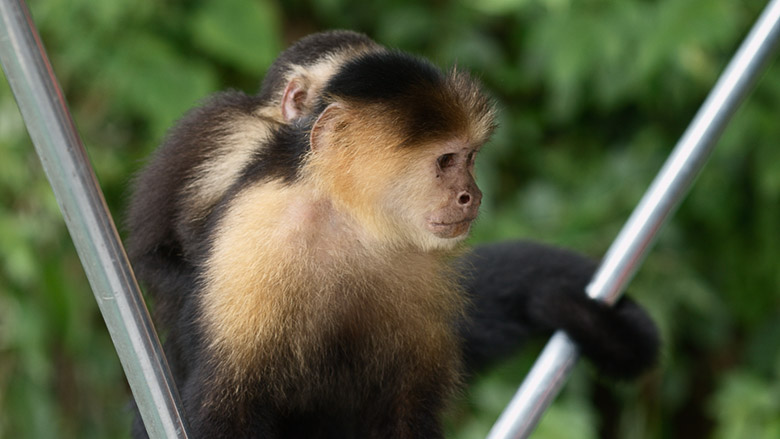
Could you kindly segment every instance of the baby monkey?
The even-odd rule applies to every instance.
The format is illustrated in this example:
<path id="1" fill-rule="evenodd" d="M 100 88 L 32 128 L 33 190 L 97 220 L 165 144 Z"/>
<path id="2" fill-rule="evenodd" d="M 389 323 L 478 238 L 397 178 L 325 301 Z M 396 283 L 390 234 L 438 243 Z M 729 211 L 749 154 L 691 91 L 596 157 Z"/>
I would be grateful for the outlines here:
<path id="1" fill-rule="evenodd" d="M 193 438 L 442 438 L 440 418 L 446 403 L 469 373 L 511 352 L 531 334 L 565 328 L 602 370 L 618 376 L 633 376 L 653 363 L 658 345 L 655 327 L 642 310 L 628 300 L 611 309 L 587 298 L 583 289 L 593 271 L 593 263 L 577 254 L 530 243 L 510 243 L 481 247 L 459 259 L 461 245 L 478 213 L 482 195 L 474 180 L 474 160 L 494 128 L 495 108 L 472 77 L 455 69 L 444 72 L 425 60 L 380 46 L 360 33 L 337 31 L 310 35 L 286 50 L 270 68 L 257 96 L 232 91 L 218 94 L 184 116 L 136 179 L 127 221 L 130 236 L 128 251 L 139 279 L 155 302 L 157 321 L 165 333 L 165 348 Z M 134 438 L 147 437 L 139 420 L 135 420 Z"/>

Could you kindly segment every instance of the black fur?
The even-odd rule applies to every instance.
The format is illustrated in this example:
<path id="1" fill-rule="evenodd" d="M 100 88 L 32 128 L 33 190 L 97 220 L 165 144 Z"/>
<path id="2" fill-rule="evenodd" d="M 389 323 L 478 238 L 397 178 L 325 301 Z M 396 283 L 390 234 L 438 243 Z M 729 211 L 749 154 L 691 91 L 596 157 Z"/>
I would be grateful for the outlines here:
<path id="1" fill-rule="evenodd" d="M 392 100 L 418 89 L 434 89 L 440 87 L 445 78 L 439 69 L 426 60 L 418 58 L 402 52 L 394 51 L 383 51 L 366 54 L 344 64 L 326 86 L 324 93 L 362 101 L 381 101 Z"/>
<path id="2" fill-rule="evenodd" d="M 150 295 L 158 299 L 157 317 L 164 320 L 166 327 L 183 304 L 181 302 L 190 290 L 195 262 L 202 242 L 205 220 L 192 222 L 183 220 L 189 207 L 185 205 L 184 187 L 193 178 L 197 166 L 202 163 L 222 137 L 227 134 L 227 126 L 236 113 L 249 114 L 263 104 L 259 99 L 236 91 L 230 91 L 216 94 L 205 101 L 203 105 L 191 111 L 170 131 L 163 146 L 156 151 L 143 171 L 136 176 L 125 224 L 130 233 L 127 249 L 138 279 L 142 281 Z"/>
<path id="3" fill-rule="evenodd" d="M 291 183 L 297 180 L 303 160 L 309 149 L 309 133 L 311 129 L 311 121 L 308 117 L 305 121 L 291 125 L 282 125 L 274 132 L 266 147 L 258 150 L 254 153 L 252 158 L 243 171 L 237 183 L 241 187 L 256 181 L 279 179 L 286 183 Z"/>
<path id="4" fill-rule="evenodd" d="M 377 46 L 374 42 L 365 35 L 350 31 L 338 30 L 336 31 L 324 32 L 310 35 L 301 39 L 286 50 L 277 58 L 269 69 L 262 83 L 259 95 L 262 100 L 269 100 L 276 94 L 283 90 L 286 84 L 284 84 L 285 76 L 289 70 L 291 65 L 295 64 L 304 66 L 312 64 L 331 53 L 358 46 Z"/>
<path id="5" fill-rule="evenodd" d="M 201 258 L 204 239 L 208 232 L 207 218 L 193 222 L 184 220 L 188 207 L 184 200 L 184 187 L 194 176 L 195 170 L 206 158 L 220 139 L 228 133 L 228 126 L 236 114 L 249 114 L 264 104 L 258 98 L 232 91 L 215 94 L 199 107 L 189 112 L 170 132 L 162 147 L 157 150 L 145 168 L 136 177 L 125 224 L 130 233 L 127 243 L 127 250 L 137 277 L 154 303 L 156 321 L 163 337 L 166 356 L 174 378 L 182 393 L 186 390 L 182 385 L 201 372 L 190 367 L 201 358 L 202 337 L 200 333 L 198 312 L 192 297 L 197 288 L 197 267 Z M 138 415 L 133 422 L 133 437 L 144 438 L 148 436 Z M 210 378 L 200 374 L 199 379 L 206 381 Z"/>
<path id="6" fill-rule="evenodd" d="M 655 364 L 659 349 L 659 338 L 656 327 L 648 315 L 633 301 L 625 296 L 613 307 L 589 298 L 584 291 L 596 267 L 595 263 L 582 255 L 566 250 L 531 242 L 506 242 L 477 247 L 459 262 L 466 277 L 464 283 L 472 300 L 472 311 L 460 330 L 464 341 L 464 359 L 470 371 L 479 370 L 513 352 L 529 337 L 547 334 L 561 328 L 577 343 L 581 351 L 602 373 L 617 378 L 634 378 Z"/>
<path id="7" fill-rule="evenodd" d="M 441 136 L 450 135 L 457 130 L 464 121 L 462 117 L 452 116 L 460 105 L 452 103 L 436 92 L 445 84 L 445 76 L 441 70 L 428 61 L 399 51 L 383 50 L 362 55 L 344 64 L 328 82 L 323 93 L 324 100 L 331 96 L 362 103 L 371 103 L 384 104 L 387 109 L 404 109 L 395 116 L 398 120 L 397 129 L 403 130 L 405 139 L 414 139 L 414 141 L 402 142 L 401 146 L 415 146 Z M 322 101 L 316 109 L 319 114 L 325 107 L 328 101 Z"/>

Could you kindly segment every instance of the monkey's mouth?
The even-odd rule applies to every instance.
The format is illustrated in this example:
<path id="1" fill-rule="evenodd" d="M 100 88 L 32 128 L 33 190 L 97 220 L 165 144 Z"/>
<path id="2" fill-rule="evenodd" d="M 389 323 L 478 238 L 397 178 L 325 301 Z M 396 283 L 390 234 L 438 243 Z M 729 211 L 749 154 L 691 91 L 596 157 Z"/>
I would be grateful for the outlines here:
<path id="1" fill-rule="evenodd" d="M 468 233 L 471 224 L 475 218 L 467 218 L 459 221 L 445 222 L 429 221 L 428 226 L 429 230 L 435 235 L 440 238 L 455 238 Z"/>

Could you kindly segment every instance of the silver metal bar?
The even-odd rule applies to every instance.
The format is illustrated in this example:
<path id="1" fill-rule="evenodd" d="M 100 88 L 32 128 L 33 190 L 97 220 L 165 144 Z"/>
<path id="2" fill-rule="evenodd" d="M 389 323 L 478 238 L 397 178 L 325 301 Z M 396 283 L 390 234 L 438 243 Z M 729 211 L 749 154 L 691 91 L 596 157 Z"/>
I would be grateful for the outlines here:
<path id="1" fill-rule="evenodd" d="M 644 259 L 658 232 L 685 195 L 703 166 L 731 117 L 752 88 L 780 39 L 780 0 L 772 0 L 765 9 L 720 78 L 650 187 L 609 249 L 587 289 L 589 296 L 612 304 L 618 299 Z M 577 359 L 577 349 L 565 334 L 559 331 L 551 339 L 519 389 L 488 435 L 488 439 L 527 438 L 562 387 Z"/>
<path id="2" fill-rule="evenodd" d="M 181 414 L 181 406 L 166 362 L 139 289 L 86 153 L 70 115 L 63 96 L 27 7 L 23 0 L 0 0 L 0 60 L 42 164 L 53 190 L 124 369 L 150 438 L 187 438 Z"/>

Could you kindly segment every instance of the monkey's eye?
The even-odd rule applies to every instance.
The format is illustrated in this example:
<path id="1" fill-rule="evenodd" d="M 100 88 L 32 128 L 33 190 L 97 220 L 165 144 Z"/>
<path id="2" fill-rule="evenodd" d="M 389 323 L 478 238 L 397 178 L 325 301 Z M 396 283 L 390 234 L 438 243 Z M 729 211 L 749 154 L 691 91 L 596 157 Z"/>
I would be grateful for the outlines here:
<path id="1" fill-rule="evenodd" d="M 454 154 L 450 153 L 442 155 L 437 159 L 437 163 L 440 169 L 445 169 L 453 165 L 454 163 Z"/>
<path id="2" fill-rule="evenodd" d="M 470 151 L 467 157 L 467 163 L 470 165 L 474 163 L 476 154 L 474 151 Z"/>

